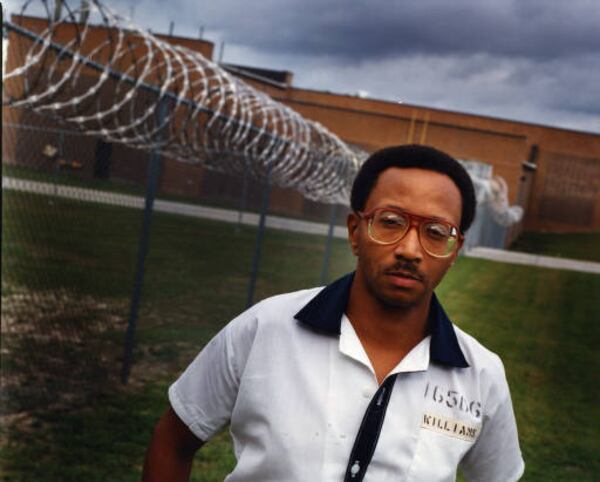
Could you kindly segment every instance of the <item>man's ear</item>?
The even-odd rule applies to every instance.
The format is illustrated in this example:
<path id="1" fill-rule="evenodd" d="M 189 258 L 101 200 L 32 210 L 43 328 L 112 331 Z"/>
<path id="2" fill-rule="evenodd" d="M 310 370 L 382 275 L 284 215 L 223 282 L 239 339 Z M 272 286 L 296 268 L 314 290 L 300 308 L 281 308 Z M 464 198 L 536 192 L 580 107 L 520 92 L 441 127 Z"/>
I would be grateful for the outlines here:
<path id="1" fill-rule="evenodd" d="M 358 237 L 359 227 L 361 219 L 356 213 L 350 212 L 347 217 L 347 221 L 348 237 L 351 248 L 354 255 L 358 257 Z"/>

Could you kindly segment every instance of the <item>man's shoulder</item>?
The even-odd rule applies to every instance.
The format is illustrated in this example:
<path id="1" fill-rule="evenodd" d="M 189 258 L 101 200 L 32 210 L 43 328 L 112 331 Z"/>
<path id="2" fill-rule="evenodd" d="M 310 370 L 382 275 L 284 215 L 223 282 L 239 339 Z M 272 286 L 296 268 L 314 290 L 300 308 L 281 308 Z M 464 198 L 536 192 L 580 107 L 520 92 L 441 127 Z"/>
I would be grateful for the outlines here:
<path id="1" fill-rule="evenodd" d="M 323 287 L 317 287 L 271 296 L 260 301 L 231 320 L 224 328 L 224 333 L 237 343 L 245 345 L 253 345 L 257 337 L 262 340 L 266 335 L 269 339 L 274 336 L 285 336 L 286 332 L 294 331 L 296 325 L 294 317 Z"/>
<path id="2" fill-rule="evenodd" d="M 275 295 L 264 299 L 249 309 L 258 319 L 266 321 L 273 318 L 279 319 L 286 318 L 291 318 L 315 297 L 324 287 L 320 286 Z"/>
<path id="3" fill-rule="evenodd" d="M 480 372 L 484 371 L 504 378 L 504 367 L 500 356 L 485 346 L 478 340 L 453 323 L 453 327 L 455 331 L 460 346 L 470 366 Z"/>

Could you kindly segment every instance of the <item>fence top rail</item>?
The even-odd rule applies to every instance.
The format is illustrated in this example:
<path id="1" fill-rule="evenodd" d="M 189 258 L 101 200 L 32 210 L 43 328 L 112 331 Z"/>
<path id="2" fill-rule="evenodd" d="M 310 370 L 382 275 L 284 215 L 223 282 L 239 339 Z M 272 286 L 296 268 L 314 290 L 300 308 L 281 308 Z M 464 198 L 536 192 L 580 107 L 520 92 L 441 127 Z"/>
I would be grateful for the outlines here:
<path id="1" fill-rule="evenodd" d="M 7 122 L 2 122 L 2 128 L 11 128 L 27 130 L 49 132 L 72 135 L 85 136 L 87 135 L 80 131 L 74 130 L 64 129 L 52 127 L 40 126 L 26 124 Z"/>

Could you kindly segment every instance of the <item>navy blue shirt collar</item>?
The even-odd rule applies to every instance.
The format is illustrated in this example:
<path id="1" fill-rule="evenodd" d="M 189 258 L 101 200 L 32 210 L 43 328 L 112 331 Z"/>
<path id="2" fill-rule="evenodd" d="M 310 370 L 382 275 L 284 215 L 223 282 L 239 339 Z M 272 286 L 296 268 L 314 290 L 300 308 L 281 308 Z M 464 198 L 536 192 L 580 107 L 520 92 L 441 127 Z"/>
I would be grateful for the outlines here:
<path id="1" fill-rule="evenodd" d="M 295 318 L 316 331 L 332 335 L 339 335 L 342 316 L 345 312 L 350 294 L 350 289 L 355 273 L 350 273 L 327 286 L 322 290 L 296 314 Z M 430 350 L 430 356 L 431 360 L 445 365 L 462 368 L 469 366 L 460 348 L 454 328 L 451 322 L 444 311 L 435 294 L 432 295 L 429 313 L 429 330 L 431 335 Z"/>

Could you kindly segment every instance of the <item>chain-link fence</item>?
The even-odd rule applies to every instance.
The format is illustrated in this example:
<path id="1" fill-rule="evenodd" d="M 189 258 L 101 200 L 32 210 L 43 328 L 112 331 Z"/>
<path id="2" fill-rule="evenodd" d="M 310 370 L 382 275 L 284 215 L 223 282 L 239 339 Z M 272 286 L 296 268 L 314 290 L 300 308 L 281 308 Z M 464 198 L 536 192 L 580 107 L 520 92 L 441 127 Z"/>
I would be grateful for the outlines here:
<path id="1" fill-rule="evenodd" d="M 134 353 L 132 380 L 148 379 L 170 366 L 180 366 L 181 353 L 193 353 L 220 327 L 250 302 L 280 291 L 314 285 L 352 267 L 350 255 L 339 255 L 344 229 L 329 222 L 342 222 L 345 210 L 298 199 L 295 193 L 272 189 L 243 177 L 228 177 L 165 159 L 159 159 L 156 200 L 151 207 L 151 230 L 149 218 L 144 232 L 144 200 L 147 189 L 149 155 L 123 146 L 106 144 L 25 113 L 4 117 L 3 134 L 2 325 L 2 410 L 4 414 L 49 409 L 84 404 L 99 393 L 117 385 L 128 355 L 124 345 L 127 326 L 138 327 L 131 338 L 140 341 Z M 262 237 L 256 236 L 261 212 L 268 215 Z M 269 231 L 268 226 L 283 228 Z"/>
<path id="2" fill-rule="evenodd" d="M 94 143 L 77 133 L 53 127 L 8 123 L 3 124 L 2 183 L 3 219 L 2 236 L 2 412 L 7 413 L 53 409 L 87 402 L 114 381 L 122 346 L 122 333 L 126 318 L 133 269 L 125 260 L 135 251 L 122 243 L 139 228 L 139 216 L 121 215 L 123 208 L 96 202 L 94 194 L 102 186 L 86 161 L 93 157 Z M 107 260 L 119 257 L 123 263 L 115 273 L 105 269 Z M 118 201 L 118 194 L 105 193 L 107 201 Z"/>

